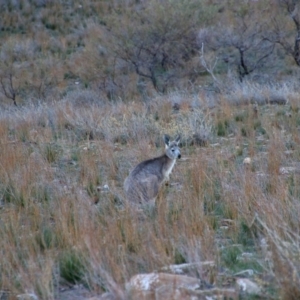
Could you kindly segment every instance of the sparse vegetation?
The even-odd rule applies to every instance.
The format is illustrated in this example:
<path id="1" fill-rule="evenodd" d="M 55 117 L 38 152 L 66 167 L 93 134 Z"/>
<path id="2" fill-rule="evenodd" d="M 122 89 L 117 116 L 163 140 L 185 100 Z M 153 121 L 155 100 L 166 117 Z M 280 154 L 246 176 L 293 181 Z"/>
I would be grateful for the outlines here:
<path id="1" fill-rule="evenodd" d="M 300 6 L 294 0 L 262 1 L 130 1 L 41 1 L 2 1 L 0 15 L 0 246 L 0 299 L 65 299 L 66 294 L 85 291 L 79 300 L 109 292 L 117 299 L 131 299 L 125 288 L 131 277 L 138 273 L 169 272 L 172 265 L 190 267 L 185 273 L 201 282 L 196 295 L 202 300 L 202 291 L 238 299 L 300 299 L 300 213 L 299 196 L 300 166 L 299 51 L 297 41 Z M 141 214 L 124 207 L 123 182 L 132 167 L 142 160 L 161 154 L 163 145 L 162 137 L 165 133 L 174 136 L 180 132 L 182 160 L 177 162 L 169 184 L 160 191 L 154 208 Z M 248 279 L 259 287 L 255 295 L 248 294 L 236 285 L 238 279 Z"/>
<path id="2" fill-rule="evenodd" d="M 30 289 L 39 297 L 59 297 L 59 286 L 67 283 L 82 284 L 92 292 L 114 291 L 114 284 L 124 291 L 124 285 L 132 275 L 157 270 L 168 265 L 212 260 L 224 271 L 212 273 L 209 283 L 222 287 L 229 278 L 247 269 L 251 269 L 256 279 L 270 278 L 264 284 L 263 297 L 280 299 L 294 290 L 298 279 L 297 229 L 299 225 L 298 184 L 298 169 L 296 163 L 299 158 L 297 128 L 297 118 L 277 118 L 290 110 L 289 105 L 281 106 L 271 105 L 258 107 L 258 120 L 266 133 L 253 129 L 253 122 L 248 122 L 248 115 L 253 111 L 247 106 L 231 106 L 232 114 L 224 119 L 224 111 L 221 105 L 204 114 L 193 111 L 195 122 L 186 117 L 187 110 L 172 111 L 171 105 L 168 118 L 155 118 L 173 98 L 173 94 L 151 107 L 136 103 L 131 106 L 120 103 L 84 107 L 72 102 L 68 98 L 54 105 L 39 106 L 34 110 L 24 107 L 11 113 L 4 112 L 1 116 L 1 164 L 1 216 L 0 243 L 2 251 L 1 262 L 1 289 L 9 291 L 11 298 Z M 171 181 L 176 184 L 163 190 L 157 201 L 156 210 L 145 214 L 142 219 L 133 212 L 124 210 L 122 184 L 131 167 L 139 161 L 159 153 L 162 142 L 157 146 L 156 141 L 166 131 L 171 133 L 182 132 L 186 141 L 192 137 L 199 115 L 206 116 L 207 123 L 201 125 L 209 129 L 210 143 L 203 145 L 186 143 L 182 144 L 182 154 L 187 160 L 179 161 Z M 99 134 L 100 139 L 78 138 L 77 131 L 80 124 L 82 130 L 91 129 Z M 19 123 L 29 133 L 26 139 L 7 128 L 18 127 Z M 250 153 L 256 167 L 243 166 L 243 159 Z M 230 124 L 230 132 L 225 128 L 220 135 L 219 124 Z M 126 143 L 118 138 L 126 127 Z M 291 134 L 283 134 L 281 128 L 288 127 Z M 289 274 L 294 271 L 295 277 L 288 282 Z M 50 114 L 55 122 L 47 122 Z M 295 148 L 288 147 L 291 142 Z M 285 281 L 278 280 L 287 276 Z"/>

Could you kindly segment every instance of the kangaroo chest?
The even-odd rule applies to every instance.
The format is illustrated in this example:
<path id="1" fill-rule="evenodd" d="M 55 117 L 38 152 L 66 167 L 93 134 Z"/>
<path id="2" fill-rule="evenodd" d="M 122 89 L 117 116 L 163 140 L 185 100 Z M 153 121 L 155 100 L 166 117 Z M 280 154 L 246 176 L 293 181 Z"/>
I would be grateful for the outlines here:
<path id="1" fill-rule="evenodd" d="M 176 160 L 174 159 L 167 163 L 164 169 L 164 178 L 165 180 L 169 180 L 169 177 L 176 162 Z"/>

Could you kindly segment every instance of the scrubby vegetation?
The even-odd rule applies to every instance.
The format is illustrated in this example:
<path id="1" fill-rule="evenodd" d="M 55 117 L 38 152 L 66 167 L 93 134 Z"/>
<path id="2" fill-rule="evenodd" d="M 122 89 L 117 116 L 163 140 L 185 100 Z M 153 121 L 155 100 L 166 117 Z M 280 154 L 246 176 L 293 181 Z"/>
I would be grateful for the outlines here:
<path id="1" fill-rule="evenodd" d="M 299 3 L 292 0 L 262 1 L 103 1 L 0 1 L 0 93 L 0 299 L 67 299 L 66 293 L 75 290 L 70 299 L 83 299 L 108 292 L 117 299 L 130 297 L 125 290 L 125 285 L 133 275 L 163 270 L 170 265 L 192 264 L 189 275 L 200 279 L 206 289 L 216 288 L 222 297 L 222 288 L 232 288 L 235 299 L 298 299 L 300 295 L 300 251 L 299 128 L 300 124 L 299 59 Z M 174 168 L 170 184 L 161 190 L 154 211 L 146 211 L 142 217 L 124 206 L 123 182 L 129 171 L 137 162 L 162 153 L 163 133 L 182 135 L 182 158 Z M 254 296 L 236 286 L 237 279 L 246 277 L 258 286 L 260 290 Z"/>
<path id="2" fill-rule="evenodd" d="M 228 81 L 237 80 L 242 81 L 250 79 L 260 83 L 288 80 L 295 75 L 299 77 L 300 29 L 299 7 L 296 0 L 224 1 L 170 0 L 132 1 L 108 1 L 102 0 L 76 1 L 19 0 L 1 2 L 0 36 L 1 40 L 0 53 L 1 62 L 0 71 L 0 79 L 1 103 L 6 100 L 18 105 L 34 102 L 56 100 L 75 89 L 86 89 L 95 91 L 101 101 L 121 99 L 125 101 L 136 99 L 145 101 L 151 99 L 156 92 L 165 93 L 177 89 L 199 92 L 205 86 L 211 90 L 221 92 L 228 88 Z"/>
<path id="3" fill-rule="evenodd" d="M 214 261 L 215 265 L 207 276 L 200 268 L 196 275 L 209 283 L 220 287 L 228 285 L 227 281 L 243 271 L 252 269 L 252 277 L 262 288 L 262 299 L 291 299 L 291 295 L 299 295 L 299 180 L 299 104 L 291 93 L 286 95 L 291 101 L 289 105 L 235 106 L 225 101 L 213 109 L 205 111 L 195 107 L 191 110 L 194 97 L 177 94 L 176 99 L 181 101 L 181 109 L 172 109 L 173 94 L 152 99 L 150 106 L 140 103 L 126 104 L 122 102 L 103 105 L 91 104 L 85 107 L 73 103 L 73 98 L 66 98 L 57 104 L 23 108 L 1 113 L 1 225 L 0 230 L 1 266 L 0 289 L 12 298 L 29 290 L 44 299 L 60 298 L 60 287 L 69 284 L 82 284 L 93 293 L 115 292 L 115 285 L 123 292 L 125 283 L 133 274 L 151 272 L 172 264 Z M 156 212 L 140 217 L 124 208 L 122 184 L 129 171 L 138 161 L 161 153 L 163 132 L 182 133 L 183 160 L 176 165 L 170 186 L 164 188 L 157 202 Z M 198 106 L 206 102 L 199 95 Z M 250 157 L 252 161 L 242 164 L 245 157 Z M 206 143 L 197 143 L 202 135 Z"/>

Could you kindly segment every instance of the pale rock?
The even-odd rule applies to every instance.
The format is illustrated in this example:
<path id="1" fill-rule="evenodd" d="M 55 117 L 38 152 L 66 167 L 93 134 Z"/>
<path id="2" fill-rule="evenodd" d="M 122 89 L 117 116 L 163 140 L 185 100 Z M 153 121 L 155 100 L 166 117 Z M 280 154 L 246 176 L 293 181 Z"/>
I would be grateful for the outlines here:
<path id="1" fill-rule="evenodd" d="M 126 285 L 126 289 L 132 299 L 140 299 L 147 300 L 153 299 L 174 300 L 193 299 L 191 298 L 186 298 L 184 291 L 186 290 L 190 290 L 192 291 L 200 288 L 200 281 L 199 279 L 183 275 L 179 275 L 160 273 L 152 273 L 148 274 L 140 274 L 133 276 L 130 280 Z"/>
<path id="2" fill-rule="evenodd" d="M 100 296 L 96 296 L 86 299 L 87 300 L 117 300 L 117 299 L 114 295 L 114 294 L 110 292 L 107 292 L 105 293 Z"/>
<path id="3" fill-rule="evenodd" d="M 39 298 L 33 293 L 27 293 L 23 294 L 17 295 L 17 299 L 20 300 L 38 300 Z"/>
<path id="4" fill-rule="evenodd" d="M 279 173 L 282 175 L 286 175 L 292 173 L 293 173 L 297 170 L 296 169 L 295 167 L 282 167 L 279 169 Z"/>
<path id="5" fill-rule="evenodd" d="M 236 282 L 240 289 L 244 292 L 248 294 L 252 294 L 257 295 L 261 293 L 261 288 L 254 282 L 246 278 L 240 278 L 236 280 Z"/>
<path id="6" fill-rule="evenodd" d="M 253 162 L 252 161 L 250 157 L 246 157 L 243 161 L 243 164 L 245 165 L 249 165 Z"/>
<path id="7" fill-rule="evenodd" d="M 175 265 L 171 265 L 163 267 L 160 271 L 167 272 L 174 274 L 178 274 L 182 275 L 187 273 L 193 271 L 197 270 L 202 269 L 205 267 L 207 268 L 211 268 L 215 266 L 215 262 L 213 261 L 203 261 L 205 262 L 191 263 L 187 263 Z"/>
<path id="8" fill-rule="evenodd" d="M 108 185 L 109 184 L 106 184 L 102 186 L 97 186 L 97 192 L 106 193 L 110 191 L 110 189 Z"/>

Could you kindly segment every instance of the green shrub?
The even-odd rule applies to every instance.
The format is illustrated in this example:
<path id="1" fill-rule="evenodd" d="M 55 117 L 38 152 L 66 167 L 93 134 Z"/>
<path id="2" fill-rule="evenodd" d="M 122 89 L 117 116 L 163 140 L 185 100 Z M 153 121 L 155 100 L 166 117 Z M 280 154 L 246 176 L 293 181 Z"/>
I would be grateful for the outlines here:
<path id="1" fill-rule="evenodd" d="M 43 227 L 37 235 L 36 240 L 42 251 L 45 250 L 49 249 L 57 245 L 57 241 L 56 238 L 55 233 L 52 228 L 48 227 Z"/>
<path id="2" fill-rule="evenodd" d="M 49 143 L 49 144 L 46 145 L 44 151 L 44 155 L 46 159 L 49 163 L 53 163 L 56 162 L 59 156 L 60 152 L 60 150 L 57 145 Z"/>
<path id="3" fill-rule="evenodd" d="M 10 182 L 3 188 L 2 193 L 2 198 L 4 203 L 8 203 L 23 207 L 25 206 L 25 198 L 22 192 L 18 190 L 12 182 Z"/>
<path id="4" fill-rule="evenodd" d="M 60 273 L 61 278 L 72 284 L 75 284 L 83 281 L 86 268 L 85 261 L 82 255 L 76 251 L 74 250 L 68 250 L 62 254 L 59 259 L 59 263 Z"/>
<path id="5" fill-rule="evenodd" d="M 216 129 L 217 135 L 223 137 L 229 134 L 229 130 L 230 124 L 228 120 L 219 120 L 217 123 Z"/>

